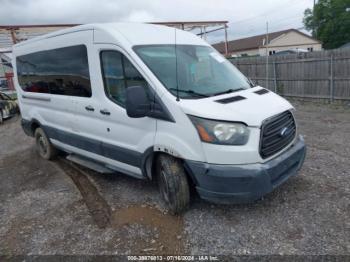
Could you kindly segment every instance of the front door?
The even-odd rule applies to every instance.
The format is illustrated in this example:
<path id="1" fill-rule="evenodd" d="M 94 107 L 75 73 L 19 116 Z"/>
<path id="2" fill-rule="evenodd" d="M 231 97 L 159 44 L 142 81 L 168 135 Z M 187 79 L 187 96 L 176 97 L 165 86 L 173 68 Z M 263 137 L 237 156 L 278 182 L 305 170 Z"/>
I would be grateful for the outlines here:
<path id="1" fill-rule="evenodd" d="M 80 104 L 77 100 L 77 112 L 78 116 L 82 114 L 89 114 L 94 117 L 94 122 L 83 121 L 79 121 L 79 130 L 89 130 L 99 136 L 101 144 L 102 155 L 110 164 L 118 170 L 137 176 L 141 176 L 141 163 L 143 155 L 148 149 L 153 148 L 154 137 L 156 130 L 156 119 L 147 117 L 139 118 L 132 118 L 128 117 L 125 109 L 126 89 L 131 86 L 142 86 L 145 88 L 151 88 L 148 83 L 136 67 L 121 49 L 117 48 L 115 45 L 102 44 L 94 46 L 94 54 L 88 57 L 93 57 L 94 62 L 91 66 L 94 73 L 94 79 L 92 79 L 93 98 L 90 104 Z M 89 111 L 85 108 L 91 106 L 95 111 Z"/>

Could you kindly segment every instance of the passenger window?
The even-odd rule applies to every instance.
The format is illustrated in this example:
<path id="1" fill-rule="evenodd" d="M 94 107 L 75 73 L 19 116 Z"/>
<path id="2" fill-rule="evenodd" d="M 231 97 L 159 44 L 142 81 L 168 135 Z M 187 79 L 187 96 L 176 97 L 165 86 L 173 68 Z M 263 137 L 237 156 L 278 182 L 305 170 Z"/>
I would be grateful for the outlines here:
<path id="1" fill-rule="evenodd" d="M 127 58 L 124 57 L 123 59 L 124 63 L 125 77 L 127 85 L 127 87 L 134 86 L 142 86 L 146 88 L 147 84 L 147 83 L 140 73 L 137 70 L 130 62 Z"/>
<path id="2" fill-rule="evenodd" d="M 123 107 L 125 107 L 126 93 L 126 88 L 133 86 L 142 86 L 148 90 L 148 85 L 146 81 L 142 76 L 126 57 L 119 52 L 115 51 L 101 51 L 101 59 L 102 73 L 105 89 L 106 94 L 110 99 L 118 104 Z"/>
<path id="3" fill-rule="evenodd" d="M 26 55 L 20 56 L 16 58 L 17 68 L 17 72 L 19 83 L 22 89 L 27 92 L 45 93 L 49 93 L 57 95 L 61 95 L 85 97 L 91 97 L 91 88 L 86 45 L 79 45 L 38 52 Z"/>

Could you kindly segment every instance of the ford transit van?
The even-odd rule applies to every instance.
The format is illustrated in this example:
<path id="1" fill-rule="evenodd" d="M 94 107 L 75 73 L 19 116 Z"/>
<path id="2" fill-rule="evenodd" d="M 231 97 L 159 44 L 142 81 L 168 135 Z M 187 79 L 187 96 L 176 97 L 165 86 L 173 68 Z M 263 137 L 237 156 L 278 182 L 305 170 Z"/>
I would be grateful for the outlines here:
<path id="1" fill-rule="evenodd" d="M 52 159 L 59 149 L 68 153 L 68 159 L 103 173 L 120 172 L 138 178 L 158 181 L 161 194 L 172 213 L 179 213 L 188 207 L 190 199 L 190 187 L 195 188 L 201 198 L 217 203 L 245 203 L 257 200 L 283 183 L 291 176 L 297 174 L 303 163 L 306 151 L 303 138 L 299 135 L 293 107 L 290 103 L 273 92 L 253 84 L 227 60 L 207 43 L 193 34 L 165 26 L 130 23 L 84 25 L 58 31 L 16 44 L 13 49 L 13 66 L 15 73 L 15 84 L 22 116 L 22 126 L 26 134 L 35 137 L 38 152 L 44 159 Z"/>

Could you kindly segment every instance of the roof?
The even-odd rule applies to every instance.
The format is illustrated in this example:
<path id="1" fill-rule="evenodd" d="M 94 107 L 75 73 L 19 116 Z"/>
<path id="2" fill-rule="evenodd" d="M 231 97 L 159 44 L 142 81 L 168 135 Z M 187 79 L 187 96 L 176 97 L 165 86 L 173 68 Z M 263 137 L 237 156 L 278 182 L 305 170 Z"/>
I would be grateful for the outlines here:
<path id="1" fill-rule="evenodd" d="M 22 41 L 28 40 L 38 36 L 62 29 L 81 25 L 79 24 L 37 24 L 35 25 L 0 25 L 0 52 L 11 52 L 13 44 L 18 43 Z M 226 25 L 229 21 L 173 21 L 169 22 L 150 22 L 146 24 L 153 24 L 164 25 L 172 27 L 180 28 L 186 31 L 192 31 L 193 29 L 207 27 L 216 27 Z M 6 48 L 6 50 L 1 50 L 2 48 Z"/>
<path id="2" fill-rule="evenodd" d="M 263 34 L 251 37 L 234 40 L 228 42 L 228 51 L 230 52 L 241 51 L 245 50 L 256 49 L 264 45 L 265 37 L 266 39 L 266 34 Z M 279 31 L 275 32 L 272 32 L 268 34 L 269 40 L 269 42 L 285 34 L 292 32 L 296 32 L 302 35 L 312 39 L 317 42 L 319 42 L 319 41 L 306 34 L 299 31 L 300 30 L 292 29 L 288 29 L 286 30 Z M 217 49 L 220 53 L 224 53 L 225 51 L 225 44 L 226 43 L 223 42 L 215 44 L 212 46 Z"/>
<path id="3" fill-rule="evenodd" d="M 115 43 L 122 41 L 124 44 L 133 46 L 136 45 L 174 44 L 176 39 L 176 44 L 210 45 L 203 40 L 191 33 L 174 28 L 162 25 L 158 25 L 142 23 L 98 23 L 94 24 L 85 24 L 56 31 L 27 40 L 14 45 L 14 49 L 23 46 L 49 38 L 74 32 L 89 30 L 95 30 L 103 32 L 113 38 Z M 98 40 L 99 34 L 94 34 L 94 38 L 95 42 L 99 42 Z"/>

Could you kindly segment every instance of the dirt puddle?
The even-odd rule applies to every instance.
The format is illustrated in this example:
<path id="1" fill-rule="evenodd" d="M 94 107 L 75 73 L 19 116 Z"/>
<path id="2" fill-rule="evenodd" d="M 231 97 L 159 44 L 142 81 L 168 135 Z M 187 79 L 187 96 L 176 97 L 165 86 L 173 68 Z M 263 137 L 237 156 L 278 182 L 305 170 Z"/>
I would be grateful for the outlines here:
<path id="1" fill-rule="evenodd" d="M 153 207 L 144 205 L 135 205 L 137 206 L 132 206 L 115 211 L 112 215 L 111 222 L 111 227 L 118 228 L 125 226 L 136 225 L 140 225 L 151 232 L 150 239 L 136 238 L 134 244 L 134 250 L 140 252 L 140 253 L 175 254 L 183 253 L 185 247 L 184 243 L 185 241 L 183 233 L 183 218 L 180 216 L 174 216 L 169 214 L 165 214 L 159 210 Z"/>

